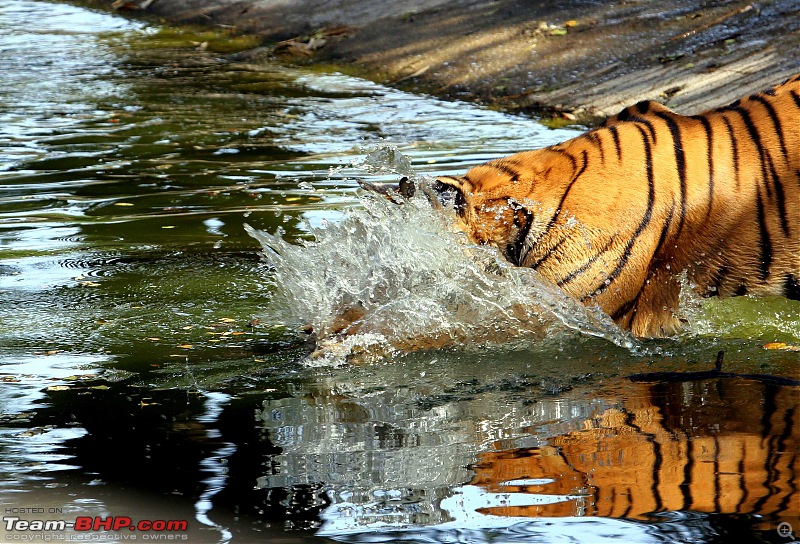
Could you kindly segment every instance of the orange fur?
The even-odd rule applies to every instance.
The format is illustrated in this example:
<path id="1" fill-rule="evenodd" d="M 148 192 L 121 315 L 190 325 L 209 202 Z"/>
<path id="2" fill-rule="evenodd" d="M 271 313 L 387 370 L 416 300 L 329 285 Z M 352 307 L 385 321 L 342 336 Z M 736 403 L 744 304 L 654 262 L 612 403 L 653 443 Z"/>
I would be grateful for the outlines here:
<path id="1" fill-rule="evenodd" d="M 472 168 L 464 176 L 438 178 L 438 191 L 455 191 L 461 226 L 476 243 L 497 245 L 514 264 L 535 268 L 545 277 L 585 304 L 597 304 L 617 322 L 638 336 L 672 335 L 680 326 L 676 314 L 680 285 L 676 275 L 685 270 L 701 295 L 779 295 L 800 299 L 800 74 L 773 89 L 695 116 L 683 116 L 655 102 L 641 102 L 608 119 L 601 127 L 558 145 L 521 153 Z"/>

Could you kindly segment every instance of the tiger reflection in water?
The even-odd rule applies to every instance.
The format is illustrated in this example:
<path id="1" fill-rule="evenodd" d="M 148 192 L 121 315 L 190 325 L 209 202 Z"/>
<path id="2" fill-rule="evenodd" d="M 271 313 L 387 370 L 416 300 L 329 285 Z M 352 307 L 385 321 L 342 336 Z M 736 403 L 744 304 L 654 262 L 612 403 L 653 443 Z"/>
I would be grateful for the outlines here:
<path id="1" fill-rule="evenodd" d="M 629 400 L 579 423 L 571 430 L 549 439 L 545 447 L 504 450 L 480 454 L 472 483 L 493 492 L 568 495 L 580 494 L 581 498 L 550 504 L 485 508 L 484 514 L 532 517 L 595 516 L 649 520 L 652 513 L 673 511 L 765 516 L 765 529 L 775 528 L 774 522 L 800 520 L 800 420 L 798 416 L 798 388 L 738 379 L 721 379 L 693 382 L 633 385 L 626 395 Z"/>
<path id="2" fill-rule="evenodd" d="M 477 166 L 462 175 L 438 177 L 426 192 L 434 205 L 439 200 L 456 210 L 456 224 L 476 244 L 496 247 L 512 265 L 533 269 L 573 298 L 589 306 L 597 305 L 623 329 L 639 337 L 673 336 L 681 327 L 679 312 L 680 276 L 684 271 L 700 296 L 777 295 L 800 301 L 800 74 L 775 87 L 697 115 L 681 115 L 654 101 L 644 101 L 624 109 L 601 126 L 563 143 L 534 151 L 526 151 Z M 408 180 L 402 180 L 395 193 L 413 193 Z"/>

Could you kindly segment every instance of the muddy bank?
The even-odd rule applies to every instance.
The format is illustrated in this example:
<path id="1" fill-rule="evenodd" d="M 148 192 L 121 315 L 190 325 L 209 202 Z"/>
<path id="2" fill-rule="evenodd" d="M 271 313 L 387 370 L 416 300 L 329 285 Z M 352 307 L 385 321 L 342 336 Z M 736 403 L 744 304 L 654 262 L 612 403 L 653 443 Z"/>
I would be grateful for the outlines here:
<path id="1" fill-rule="evenodd" d="M 621 107 L 643 99 L 655 99 L 685 113 L 695 113 L 776 84 L 800 70 L 800 4 L 797 0 L 725 1 L 674 0 L 669 3 L 640 0 L 617 1 L 577 0 L 534 2 L 527 0 L 396 0 L 387 3 L 370 0 L 141 0 L 131 1 L 94 0 L 98 4 L 156 16 L 173 23 L 199 23 L 262 36 L 265 44 L 253 54 L 271 54 L 301 62 L 318 62 L 351 67 L 374 80 L 441 96 L 479 101 L 511 110 L 568 112 L 586 120 L 618 111 Z"/>

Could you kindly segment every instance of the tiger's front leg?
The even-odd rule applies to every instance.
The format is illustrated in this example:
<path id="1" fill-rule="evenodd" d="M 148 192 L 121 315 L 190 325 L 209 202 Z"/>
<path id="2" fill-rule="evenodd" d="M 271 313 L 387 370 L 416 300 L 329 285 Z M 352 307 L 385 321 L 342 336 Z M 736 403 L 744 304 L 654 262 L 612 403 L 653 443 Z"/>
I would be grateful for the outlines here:
<path id="1" fill-rule="evenodd" d="M 649 276 L 642 288 L 631 310 L 616 321 L 622 328 L 629 328 L 636 337 L 663 337 L 675 335 L 681 328 L 682 324 L 677 315 L 681 285 L 673 273 L 667 269 L 658 269 Z"/>

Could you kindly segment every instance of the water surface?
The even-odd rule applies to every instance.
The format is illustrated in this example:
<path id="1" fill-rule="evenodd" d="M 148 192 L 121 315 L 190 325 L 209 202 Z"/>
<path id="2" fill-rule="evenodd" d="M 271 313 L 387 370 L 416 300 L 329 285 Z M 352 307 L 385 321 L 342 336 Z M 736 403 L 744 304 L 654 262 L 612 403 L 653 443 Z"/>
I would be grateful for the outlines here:
<path id="1" fill-rule="evenodd" d="M 784 521 L 800 531 L 798 484 L 798 353 L 784 348 L 800 344 L 800 306 L 795 301 L 750 299 L 705 303 L 686 297 L 687 332 L 674 340 L 630 343 L 513 272 L 500 273 L 486 263 L 494 258 L 443 234 L 422 207 L 401 209 L 367 198 L 358 191 L 356 178 L 392 181 L 404 167 L 421 176 L 458 172 L 488 159 L 573 137 L 576 130 L 550 130 L 530 119 L 408 94 L 342 75 L 247 61 L 218 49 L 206 34 L 169 30 L 59 3 L 0 0 L 0 453 L 0 500 L 5 508 L 52 508 L 54 519 L 74 520 L 78 516 L 128 516 L 136 520 L 186 520 L 191 542 L 607 542 L 727 542 L 733 534 L 752 541 L 785 542 L 775 529 Z M 321 304 L 355 286 L 386 302 L 372 332 L 417 340 L 431 330 L 451 340 L 413 353 L 389 350 L 381 356 L 312 358 L 300 328 L 306 320 L 324 324 L 332 312 Z M 244 231 L 246 223 L 272 237 L 295 268 L 260 258 L 261 245 Z M 710 371 L 719 351 L 724 351 L 724 374 L 646 375 L 653 372 Z M 529 295 L 538 298 L 520 315 L 506 312 Z M 111 530 L 91 535 L 109 541 L 122 535 L 156 535 Z M 22 533 L 2 527 L 8 540 Z"/>

